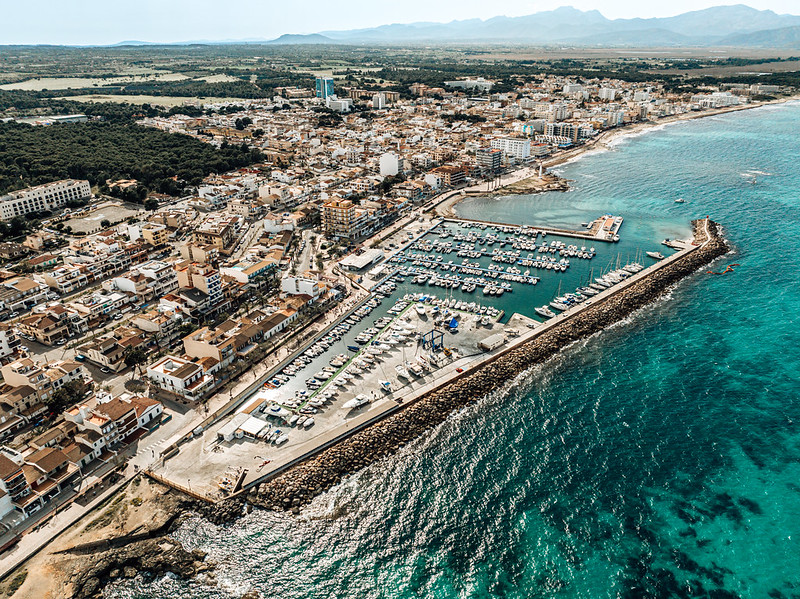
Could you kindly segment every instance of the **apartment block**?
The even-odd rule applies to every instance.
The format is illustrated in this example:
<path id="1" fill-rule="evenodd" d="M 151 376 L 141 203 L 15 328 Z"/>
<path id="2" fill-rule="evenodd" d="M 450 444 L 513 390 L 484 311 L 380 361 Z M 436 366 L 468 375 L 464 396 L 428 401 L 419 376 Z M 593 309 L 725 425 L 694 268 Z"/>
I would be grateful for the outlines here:
<path id="1" fill-rule="evenodd" d="M 70 179 L 58 181 L 13 192 L 0 197 L 0 218 L 7 220 L 30 213 L 56 209 L 65 206 L 68 201 L 86 199 L 91 197 L 91 188 L 89 182 L 85 180 L 74 180 Z"/>

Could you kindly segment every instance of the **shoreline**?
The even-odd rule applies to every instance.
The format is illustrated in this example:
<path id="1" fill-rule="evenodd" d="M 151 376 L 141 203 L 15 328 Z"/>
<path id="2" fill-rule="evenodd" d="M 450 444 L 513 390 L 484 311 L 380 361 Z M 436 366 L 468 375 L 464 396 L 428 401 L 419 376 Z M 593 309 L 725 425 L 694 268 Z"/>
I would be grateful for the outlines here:
<path id="1" fill-rule="evenodd" d="M 248 504 L 275 511 L 291 511 L 298 514 L 300 508 L 350 475 L 396 452 L 446 419 L 455 411 L 482 398 L 534 365 L 543 363 L 574 342 L 600 332 L 664 295 L 672 286 L 728 251 L 730 247 L 721 236 L 718 225 L 710 221 L 693 221 L 695 247 L 673 261 L 637 280 L 601 301 L 553 325 L 550 329 L 479 366 L 473 371 L 432 391 L 401 410 L 355 433 L 263 483 L 249 489 L 245 496 Z M 215 520 L 222 520 L 226 514 L 241 513 L 241 497 L 229 499 Z"/>
<path id="2" fill-rule="evenodd" d="M 569 163 L 592 151 L 613 149 L 610 144 L 626 137 L 640 135 L 657 127 L 736 112 L 755 109 L 800 100 L 800 94 L 784 98 L 747 104 L 667 116 L 653 121 L 637 122 L 601 132 L 581 146 L 566 151 L 541 162 L 544 168 L 549 169 Z M 482 193 L 478 185 L 460 190 L 462 193 L 446 192 L 448 196 L 430 209 L 438 215 L 445 218 L 460 218 L 456 211 L 456 206 L 467 197 L 487 197 L 507 195 L 532 195 L 552 190 L 543 189 L 521 194 L 510 193 L 506 194 L 498 193 L 501 189 L 515 185 L 528 178 L 536 176 L 536 170 L 531 165 L 509 173 L 506 181 L 501 181 L 497 188 Z M 562 191 L 568 191 L 568 186 Z"/>

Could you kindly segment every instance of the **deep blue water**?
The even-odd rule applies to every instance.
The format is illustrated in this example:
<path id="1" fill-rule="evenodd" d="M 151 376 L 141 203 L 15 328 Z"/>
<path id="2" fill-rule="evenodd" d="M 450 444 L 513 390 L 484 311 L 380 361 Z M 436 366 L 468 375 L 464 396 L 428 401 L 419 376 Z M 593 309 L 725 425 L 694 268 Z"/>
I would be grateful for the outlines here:
<path id="1" fill-rule="evenodd" d="M 369 468 L 318 499 L 299 517 L 257 511 L 228 528 L 193 519 L 177 535 L 190 547 L 201 547 L 218 563 L 216 587 L 166 578 L 128 583 L 106 591 L 109 597 L 171 598 L 182 596 L 229 599 L 256 587 L 264 597 L 296 598 L 323 597 L 582 597 L 800 597 L 800 350 L 798 344 L 800 237 L 800 103 L 680 123 L 620 142 L 613 150 L 586 156 L 560 170 L 575 182 L 573 191 L 526 197 L 473 200 L 459 207 L 462 216 L 573 227 L 606 211 L 625 216 L 623 243 L 632 248 L 688 233 L 688 220 L 708 214 L 723 224 L 736 252 L 715 263 L 715 271 L 732 262 L 742 265 L 723 277 L 698 273 L 680 284 L 667 298 L 538 367 L 448 421 L 395 456 Z M 755 185 L 742 175 L 759 170 Z"/>

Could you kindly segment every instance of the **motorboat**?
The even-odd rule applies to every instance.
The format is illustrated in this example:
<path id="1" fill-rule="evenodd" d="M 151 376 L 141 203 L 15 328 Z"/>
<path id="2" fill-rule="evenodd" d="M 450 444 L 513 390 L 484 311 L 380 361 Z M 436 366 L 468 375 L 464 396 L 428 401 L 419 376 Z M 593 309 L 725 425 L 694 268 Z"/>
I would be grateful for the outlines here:
<path id="1" fill-rule="evenodd" d="M 547 306 L 543 306 L 535 308 L 535 312 L 541 316 L 545 318 L 550 318 L 555 317 L 555 313 L 550 310 Z"/>
<path id="2" fill-rule="evenodd" d="M 663 260 L 665 257 L 659 252 L 646 251 L 646 255 L 656 260 Z"/>
<path id="3" fill-rule="evenodd" d="M 359 394 L 354 398 L 348 401 L 343 405 L 343 409 L 351 410 L 360 408 L 370 403 L 370 398 L 365 394 Z"/>
<path id="4" fill-rule="evenodd" d="M 554 301 L 549 304 L 552 308 L 553 308 L 559 311 L 565 311 L 571 308 L 567 305 L 559 302 Z"/>

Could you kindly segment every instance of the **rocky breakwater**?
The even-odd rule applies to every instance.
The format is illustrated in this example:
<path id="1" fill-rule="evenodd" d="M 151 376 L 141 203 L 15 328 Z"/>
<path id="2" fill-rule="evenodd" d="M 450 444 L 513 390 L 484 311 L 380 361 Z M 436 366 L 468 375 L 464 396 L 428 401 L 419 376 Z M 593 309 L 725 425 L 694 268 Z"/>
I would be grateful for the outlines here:
<path id="1" fill-rule="evenodd" d="M 694 243 L 702 246 L 658 269 L 606 299 L 586 308 L 523 345 L 505 353 L 473 373 L 430 393 L 399 412 L 349 437 L 273 479 L 250 490 L 246 498 L 253 504 L 269 509 L 297 511 L 314 497 L 340 482 L 342 478 L 395 452 L 428 430 L 444 421 L 453 411 L 478 400 L 532 366 L 543 362 L 571 343 L 587 337 L 622 319 L 661 296 L 674 284 L 728 251 L 728 245 L 722 237 L 717 224 L 710 221 L 694 221 Z"/>

